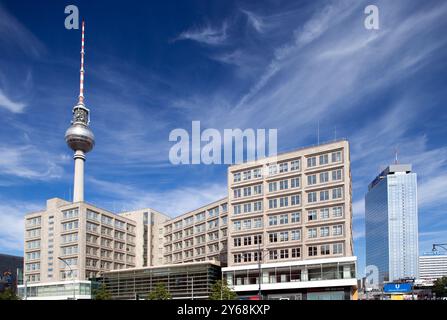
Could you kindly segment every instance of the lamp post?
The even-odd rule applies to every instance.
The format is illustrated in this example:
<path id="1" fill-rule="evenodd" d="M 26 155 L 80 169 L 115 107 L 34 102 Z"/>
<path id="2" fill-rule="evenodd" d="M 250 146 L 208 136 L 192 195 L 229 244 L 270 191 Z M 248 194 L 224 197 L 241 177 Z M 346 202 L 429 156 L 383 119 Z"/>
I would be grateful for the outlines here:
<path id="1" fill-rule="evenodd" d="M 73 285 L 73 300 L 76 300 L 76 291 L 74 277 L 73 271 L 71 267 L 65 260 L 66 259 L 64 259 L 60 257 L 58 257 L 58 259 L 66 264 L 69 268 L 72 279 Z"/>
<path id="2" fill-rule="evenodd" d="M 264 256 L 268 254 L 268 252 L 267 251 L 264 255 L 262 252 L 261 247 L 261 243 L 258 239 L 258 294 L 259 300 L 262 300 L 262 296 L 261 287 L 262 278 L 261 273 L 262 273 L 261 268 L 261 262 Z"/>

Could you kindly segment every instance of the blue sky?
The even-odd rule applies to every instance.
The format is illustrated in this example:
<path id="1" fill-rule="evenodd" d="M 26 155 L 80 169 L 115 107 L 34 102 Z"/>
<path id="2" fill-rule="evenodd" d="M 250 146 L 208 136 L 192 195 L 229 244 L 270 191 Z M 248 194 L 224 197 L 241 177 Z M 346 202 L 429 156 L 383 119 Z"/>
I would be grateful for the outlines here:
<path id="1" fill-rule="evenodd" d="M 72 154 L 63 139 L 78 93 L 80 31 L 64 29 L 64 6 L 75 3 L 86 20 L 86 102 L 91 111 L 91 124 L 97 143 L 86 162 L 86 201 L 115 212 L 150 206 L 173 216 L 220 198 L 226 195 L 226 165 L 172 165 L 169 161 L 169 132 L 176 128 L 190 129 L 192 120 L 200 120 L 203 128 L 277 128 L 279 152 L 317 143 L 316 127 L 319 121 L 321 141 L 334 139 L 335 127 L 338 137 L 348 137 L 351 147 L 355 254 L 359 257 L 359 272 L 364 273 L 364 196 L 369 182 L 388 164 L 393 163 L 395 148 L 399 149 L 399 161 L 412 163 L 418 176 L 420 252 L 430 251 L 432 242 L 446 242 L 447 168 L 446 52 L 447 3 L 443 1 L 374 1 L 380 12 L 380 30 L 366 30 L 363 25 L 365 6 L 372 3 L 367 1 L 175 1 L 152 2 L 132 1 L 121 2 L 80 1 L 0 1 L 0 253 L 22 254 L 23 214 L 44 208 L 46 198 L 59 197 L 68 199 L 72 185 Z"/>

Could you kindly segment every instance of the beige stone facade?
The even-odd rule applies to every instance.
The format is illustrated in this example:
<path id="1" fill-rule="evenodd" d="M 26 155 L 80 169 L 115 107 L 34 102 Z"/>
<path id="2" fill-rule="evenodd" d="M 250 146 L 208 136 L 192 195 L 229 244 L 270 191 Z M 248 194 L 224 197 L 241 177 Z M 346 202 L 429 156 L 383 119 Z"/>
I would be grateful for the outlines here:
<path id="1" fill-rule="evenodd" d="M 228 172 L 229 217 L 228 266 L 248 265 L 258 262 L 262 254 L 261 260 L 267 263 L 353 256 L 352 234 L 351 181 L 349 150 L 348 141 L 342 141 L 304 148 L 257 161 L 229 167 Z"/>
<path id="2" fill-rule="evenodd" d="M 86 280 L 91 277 L 99 276 L 102 271 L 117 269 L 131 268 L 136 266 L 136 230 L 137 224 L 133 220 L 117 215 L 84 202 L 71 203 L 58 198 L 48 199 L 46 210 L 25 215 L 24 275 L 28 283 L 38 282 L 42 283 L 73 279 Z M 73 271 L 73 275 L 69 268 L 59 257 L 69 264 Z"/>
<path id="3" fill-rule="evenodd" d="M 228 237 L 227 224 L 227 198 L 225 198 L 207 205 L 177 217 L 165 223 L 163 227 L 164 237 L 164 264 L 194 262 L 210 260 L 218 261 L 225 265 L 227 260 L 227 241 Z"/>
<path id="4" fill-rule="evenodd" d="M 162 224 L 165 222 L 170 220 L 171 218 L 161 213 L 149 208 L 145 209 L 141 209 L 134 211 L 121 213 L 118 215 L 133 220 L 136 224 L 136 268 L 151 266 L 154 266 L 163 264 L 163 231 Z"/>

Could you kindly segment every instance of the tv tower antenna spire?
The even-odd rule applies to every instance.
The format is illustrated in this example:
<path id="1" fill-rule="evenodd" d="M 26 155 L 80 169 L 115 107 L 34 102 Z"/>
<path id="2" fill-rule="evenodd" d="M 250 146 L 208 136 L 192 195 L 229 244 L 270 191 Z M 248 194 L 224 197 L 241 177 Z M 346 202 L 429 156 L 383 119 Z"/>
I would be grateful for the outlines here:
<path id="1" fill-rule="evenodd" d="M 81 52 L 80 85 L 79 99 L 77 105 L 74 106 L 72 111 L 73 117 L 71 125 L 67 130 L 65 134 L 65 139 L 67 144 L 74 152 L 75 167 L 74 172 L 73 202 L 80 202 L 84 201 L 84 166 L 86 158 L 85 154 L 93 149 L 95 142 L 93 133 L 89 127 L 90 119 L 90 110 L 85 106 L 84 99 L 84 57 L 85 53 L 84 48 L 85 26 L 85 22 L 83 19 L 82 24 Z"/>

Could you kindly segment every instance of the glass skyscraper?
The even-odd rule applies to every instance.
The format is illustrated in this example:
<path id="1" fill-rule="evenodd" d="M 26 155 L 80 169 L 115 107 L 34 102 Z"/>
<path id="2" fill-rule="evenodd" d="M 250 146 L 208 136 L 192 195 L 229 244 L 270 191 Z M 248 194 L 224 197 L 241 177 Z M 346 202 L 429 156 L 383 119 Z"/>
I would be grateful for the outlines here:
<path id="1" fill-rule="evenodd" d="M 366 249 L 366 266 L 372 265 L 377 267 L 379 272 L 379 282 L 392 281 L 404 278 L 417 278 L 418 274 L 418 219 L 417 196 L 417 175 L 411 171 L 411 165 L 405 165 L 395 164 L 388 167 L 382 172 L 370 183 L 365 199 Z"/>

